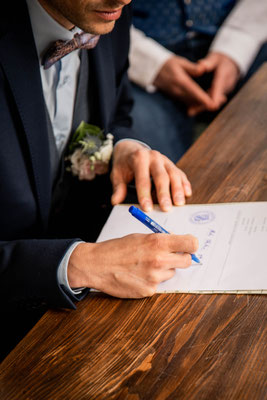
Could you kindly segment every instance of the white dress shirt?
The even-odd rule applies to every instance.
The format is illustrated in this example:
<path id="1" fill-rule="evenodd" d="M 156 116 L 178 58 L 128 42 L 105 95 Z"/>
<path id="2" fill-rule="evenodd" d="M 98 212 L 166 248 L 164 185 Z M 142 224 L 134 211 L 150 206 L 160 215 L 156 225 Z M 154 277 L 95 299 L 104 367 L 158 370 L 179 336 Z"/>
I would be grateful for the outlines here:
<path id="1" fill-rule="evenodd" d="M 238 65 L 243 77 L 248 70 L 263 43 L 267 40 L 267 0 L 240 0 L 233 9 L 220 28 L 215 37 L 210 47 L 209 51 L 222 53 L 228 56 Z M 166 61 L 174 55 L 156 41 L 148 37 L 141 31 L 132 26 L 131 33 L 130 60 L 129 77 L 132 81 L 150 92 L 157 89 L 152 85 L 160 70 Z"/>

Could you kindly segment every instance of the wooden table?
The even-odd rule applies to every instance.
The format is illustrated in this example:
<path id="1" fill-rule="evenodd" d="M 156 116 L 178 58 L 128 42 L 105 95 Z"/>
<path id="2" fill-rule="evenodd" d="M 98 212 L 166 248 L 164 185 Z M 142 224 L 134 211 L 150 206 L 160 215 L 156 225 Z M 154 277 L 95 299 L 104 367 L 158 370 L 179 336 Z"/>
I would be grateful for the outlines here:
<path id="1" fill-rule="evenodd" d="M 77 311 L 49 311 L 1 364 L 0 379 L 0 400 L 26 399 L 43 400 L 75 399 L 79 400 L 108 399 L 129 400 L 200 399 L 238 399 L 242 400 L 267 399 L 267 297 L 263 295 L 197 295 L 163 294 L 140 300 L 122 300 L 95 293 L 77 305 Z M 191 203 L 229 202 L 267 200 L 267 64 L 261 69 L 230 103 L 179 162 L 179 166 L 186 171 L 193 185 L 194 193 Z"/>

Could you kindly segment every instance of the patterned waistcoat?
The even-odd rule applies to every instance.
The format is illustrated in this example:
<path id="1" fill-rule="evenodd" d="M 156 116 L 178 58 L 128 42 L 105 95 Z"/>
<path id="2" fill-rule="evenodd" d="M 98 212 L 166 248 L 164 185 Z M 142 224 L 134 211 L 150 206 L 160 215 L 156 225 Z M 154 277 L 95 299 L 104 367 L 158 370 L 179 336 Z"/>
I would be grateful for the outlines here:
<path id="1" fill-rule="evenodd" d="M 165 46 L 173 45 L 200 34 L 207 35 L 213 37 L 224 20 L 237 2 L 237 0 L 144 0 L 133 0 L 133 22 L 135 26 L 160 43 Z"/>

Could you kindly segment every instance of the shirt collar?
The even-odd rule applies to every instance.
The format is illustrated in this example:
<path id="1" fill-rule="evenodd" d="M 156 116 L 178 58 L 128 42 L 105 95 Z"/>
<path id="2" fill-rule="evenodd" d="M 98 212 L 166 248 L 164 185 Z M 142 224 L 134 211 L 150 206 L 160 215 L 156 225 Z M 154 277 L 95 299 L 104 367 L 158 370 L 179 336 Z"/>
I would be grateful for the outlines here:
<path id="1" fill-rule="evenodd" d="M 56 40 L 71 40 L 76 32 L 82 32 L 78 27 L 75 27 L 70 31 L 65 28 L 52 18 L 40 4 L 38 0 L 26 0 L 28 7 L 34 37 L 39 59 L 42 59 L 43 54 L 52 43 Z"/>

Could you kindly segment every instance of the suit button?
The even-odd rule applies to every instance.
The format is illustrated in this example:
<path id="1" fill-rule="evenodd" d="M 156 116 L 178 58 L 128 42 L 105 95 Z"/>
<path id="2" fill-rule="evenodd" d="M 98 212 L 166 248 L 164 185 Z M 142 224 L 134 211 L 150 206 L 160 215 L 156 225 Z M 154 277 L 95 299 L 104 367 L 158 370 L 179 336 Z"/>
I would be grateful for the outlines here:
<path id="1" fill-rule="evenodd" d="M 191 27 L 192 27 L 194 23 L 193 24 L 193 20 L 189 20 L 191 19 L 187 20 L 186 19 L 185 25 L 186 23 L 186 26 L 190 28 Z"/>

